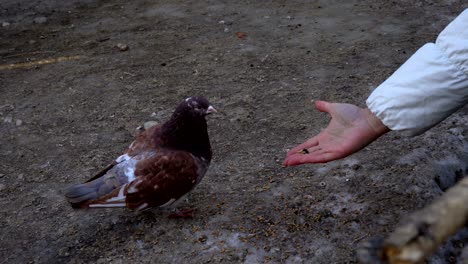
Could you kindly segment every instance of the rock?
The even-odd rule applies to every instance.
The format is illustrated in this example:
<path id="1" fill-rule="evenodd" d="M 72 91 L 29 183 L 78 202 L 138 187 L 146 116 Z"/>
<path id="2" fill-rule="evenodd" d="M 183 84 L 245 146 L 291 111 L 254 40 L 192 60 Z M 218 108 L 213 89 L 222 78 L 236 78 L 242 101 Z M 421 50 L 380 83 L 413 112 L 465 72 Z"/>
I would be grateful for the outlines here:
<path id="1" fill-rule="evenodd" d="M 17 127 L 18 126 L 21 126 L 23 123 L 23 121 L 19 119 L 17 119 L 15 123 Z"/>
<path id="2" fill-rule="evenodd" d="M 37 42 L 34 40 L 30 40 L 27 42 L 31 45 L 35 44 Z"/>
<path id="3" fill-rule="evenodd" d="M 11 116 L 8 116 L 4 118 L 3 122 L 6 123 L 12 123 L 12 119 L 13 120 Z"/>
<path id="4" fill-rule="evenodd" d="M 47 18 L 42 16 L 40 17 L 38 17 L 34 18 L 33 22 L 37 24 L 43 24 L 47 22 Z"/>
<path id="5" fill-rule="evenodd" d="M 69 248 L 67 247 L 63 247 L 59 249 L 58 255 L 62 257 L 66 257 L 70 255 L 69 250 Z"/>
<path id="6" fill-rule="evenodd" d="M 1 110 L 6 109 L 7 111 L 11 111 L 14 110 L 15 106 L 14 108 L 14 105 L 10 104 L 6 104 L 1 106 L 0 107 Z"/>
<path id="7" fill-rule="evenodd" d="M 9 27 L 11 24 L 10 23 L 5 21 L 6 22 L 2 22 L 2 27 Z"/>
<path id="8" fill-rule="evenodd" d="M 103 264 L 110 263 L 111 261 L 111 259 L 110 258 L 106 258 L 102 257 L 100 258 L 95 262 L 98 264 Z"/>
<path id="9" fill-rule="evenodd" d="M 231 25 L 234 23 L 231 21 L 220 20 L 218 23 L 219 24 L 227 25 Z"/>
<path id="10" fill-rule="evenodd" d="M 113 229 L 113 228 L 112 224 L 108 223 L 104 223 L 106 224 L 103 224 L 103 229 L 108 231 Z"/>
<path id="11" fill-rule="evenodd" d="M 280 252 L 280 248 L 276 247 L 274 247 L 270 249 L 270 253 L 274 254 Z"/>
<path id="12" fill-rule="evenodd" d="M 119 43 L 114 46 L 120 50 L 118 51 L 127 51 L 129 49 L 128 45 L 120 43 Z"/>

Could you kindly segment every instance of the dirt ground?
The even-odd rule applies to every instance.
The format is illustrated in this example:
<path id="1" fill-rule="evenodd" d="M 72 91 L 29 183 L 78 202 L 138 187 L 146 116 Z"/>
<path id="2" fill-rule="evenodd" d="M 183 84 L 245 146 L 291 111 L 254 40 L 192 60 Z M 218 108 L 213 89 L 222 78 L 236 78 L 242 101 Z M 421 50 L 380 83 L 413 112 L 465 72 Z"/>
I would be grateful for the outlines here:
<path id="1" fill-rule="evenodd" d="M 178 1 L 2 0 L 0 4 L 0 224 L 0 263 L 357 263 L 355 248 L 370 237 L 388 234 L 405 215 L 427 204 L 468 171 L 467 107 L 419 137 L 406 138 L 396 133 L 389 133 L 360 152 L 340 161 L 290 168 L 280 167 L 287 150 L 318 132 L 328 123 L 328 116 L 312 109 L 312 99 L 352 103 L 363 106 L 368 94 L 424 43 L 434 41 L 438 33 L 467 6 L 466 1 L 369 1 Z M 174 220 L 157 211 L 138 213 L 123 209 L 73 210 L 65 200 L 62 192 L 67 186 L 84 181 L 122 152 L 132 140 L 138 126 L 149 120 L 164 121 L 183 98 L 203 94 L 220 112 L 209 117 L 209 131 L 215 158 L 205 178 L 181 206 L 198 208 L 193 220 Z M 462 249 L 468 238 L 466 231 L 459 234 L 436 253 L 427 263 L 455 263 L 465 255 Z"/>

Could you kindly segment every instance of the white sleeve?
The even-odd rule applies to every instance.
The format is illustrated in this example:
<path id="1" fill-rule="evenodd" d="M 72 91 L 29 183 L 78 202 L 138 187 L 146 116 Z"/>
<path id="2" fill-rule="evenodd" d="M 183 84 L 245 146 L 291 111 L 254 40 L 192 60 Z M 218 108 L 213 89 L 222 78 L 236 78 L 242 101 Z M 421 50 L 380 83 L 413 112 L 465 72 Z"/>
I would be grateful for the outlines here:
<path id="1" fill-rule="evenodd" d="M 373 91 L 366 102 L 369 109 L 388 127 L 392 130 L 400 131 L 407 135 L 412 136 L 420 134 L 443 120 L 458 109 L 468 103 L 468 9 L 467 9 L 447 26 L 439 35 L 435 43 L 428 43 L 422 47 L 385 81 Z"/>

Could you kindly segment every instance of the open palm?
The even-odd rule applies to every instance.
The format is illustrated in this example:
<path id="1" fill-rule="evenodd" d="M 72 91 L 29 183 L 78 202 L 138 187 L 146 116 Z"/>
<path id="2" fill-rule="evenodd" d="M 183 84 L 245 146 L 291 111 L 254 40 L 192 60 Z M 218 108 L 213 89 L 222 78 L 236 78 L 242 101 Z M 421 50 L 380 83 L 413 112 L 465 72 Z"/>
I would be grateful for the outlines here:
<path id="1" fill-rule="evenodd" d="M 345 157 L 363 148 L 389 130 L 380 120 L 367 109 L 360 108 L 354 105 L 349 104 L 333 103 L 322 101 L 318 101 L 314 104 L 319 111 L 326 112 L 331 115 L 331 121 L 325 130 L 289 151 L 284 162 L 284 166 L 292 166 L 307 163 L 323 163 Z"/>

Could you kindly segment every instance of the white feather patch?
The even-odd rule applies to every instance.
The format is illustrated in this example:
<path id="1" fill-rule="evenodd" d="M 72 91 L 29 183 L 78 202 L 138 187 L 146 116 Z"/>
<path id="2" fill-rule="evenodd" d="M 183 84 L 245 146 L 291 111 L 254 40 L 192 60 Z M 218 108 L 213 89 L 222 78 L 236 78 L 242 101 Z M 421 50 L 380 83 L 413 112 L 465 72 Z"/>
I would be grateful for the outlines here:
<path id="1" fill-rule="evenodd" d="M 128 167 L 125 168 L 125 175 L 127 176 L 128 180 L 128 182 L 130 182 L 134 180 L 135 180 L 135 174 L 134 174 L 136 162 L 137 161 L 129 163 Z"/>
<path id="2" fill-rule="evenodd" d="M 125 154 L 120 156 L 116 159 L 117 164 L 118 163 L 120 163 L 124 161 L 130 160 L 132 158 L 127 154 Z"/>
<path id="3" fill-rule="evenodd" d="M 138 207 L 137 206 L 137 210 L 141 210 L 147 208 L 148 206 L 148 204 L 146 203 L 144 203 Z"/>
<path id="4" fill-rule="evenodd" d="M 116 197 L 111 198 L 106 200 L 106 202 L 116 202 L 125 201 L 126 198 L 124 194 L 124 190 L 126 185 L 124 185 L 120 188 L 118 196 Z"/>
<path id="5" fill-rule="evenodd" d="M 127 205 L 124 203 L 119 203 L 115 204 L 115 203 L 113 204 L 90 204 L 89 207 L 102 208 L 121 207 L 125 207 Z"/>
<path id="6" fill-rule="evenodd" d="M 138 188 L 137 190 L 136 185 L 135 183 L 134 185 L 130 186 L 128 190 L 127 189 L 127 193 L 134 193 L 138 192 Z"/>

